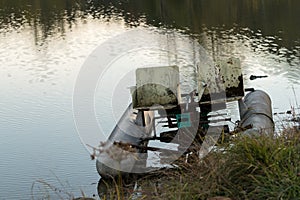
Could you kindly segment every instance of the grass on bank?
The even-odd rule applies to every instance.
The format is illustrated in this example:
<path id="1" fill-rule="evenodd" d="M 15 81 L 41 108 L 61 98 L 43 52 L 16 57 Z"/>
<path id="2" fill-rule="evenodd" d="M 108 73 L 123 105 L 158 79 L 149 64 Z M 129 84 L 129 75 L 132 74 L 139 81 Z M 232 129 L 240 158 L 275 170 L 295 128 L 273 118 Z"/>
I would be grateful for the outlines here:
<path id="1" fill-rule="evenodd" d="M 202 160 L 195 156 L 188 162 L 180 161 L 178 169 L 170 171 L 165 171 L 156 172 L 143 179 L 141 187 L 144 199 L 207 199 L 218 196 L 227 197 L 231 199 L 300 199 L 300 131 L 295 129 L 287 129 L 278 136 L 269 135 L 247 136 L 240 135 L 234 138 L 228 143 L 220 145 L 220 151 L 212 152 Z M 158 185 L 152 183 L 160 183 Z"/>

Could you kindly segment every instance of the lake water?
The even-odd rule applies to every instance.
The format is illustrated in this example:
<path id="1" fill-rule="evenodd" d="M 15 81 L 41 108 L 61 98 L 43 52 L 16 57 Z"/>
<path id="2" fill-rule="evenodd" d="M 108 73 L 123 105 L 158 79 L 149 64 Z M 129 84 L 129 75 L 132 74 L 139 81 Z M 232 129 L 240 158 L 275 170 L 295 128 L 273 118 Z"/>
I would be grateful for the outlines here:
<path id="1" fill-rule="evenodd" d="M 170 1 L 157 0 L 144 2 L 138 1 L 116 1 L 112 3 L 94 0 L 85 2 L 81 1 L 57 0 L 53 1 L 43 0 L 10 1 L 0 0 L 0 164 L 0 199 L 42 199 L 53 193 L 49 185 L 57 188 L 58 194 L 68 198 L 66 191 L 80 197 L 82 190 L 88 196 L 97 195 L 97 183 L 100 178 L 95 168 L 95 161 L 91 161 L 85 144 L 90 137 L 79 131 L 74 119 L 73 93 L 79 74 L 94 50 L 101 47 L 108 41 L 112 48 L 106 49 L 110 53 L 120 53 L 123 49 L 114 42 L 116 37 L 128 34 L 128 31 L 138 30 L 141 38 L 153 35 L 157 43 L 147 48 L 139 47 L 137 51 L 129 51 L 110 62 L 109 67 L 104 76 L 98 80 L 95 92 L 95 114 L 104 135 L 109 134 L 116 121 L 130 101 L 128 87 L 134 83 L 131 74 L 139 65 L 144 66 L 174 64 L 180 65 L 182 87 L 184 93 L 195 89 L 195 66 L 200 47 L 204 49 L 209 57 L 213 59 L 231 57 L 240 58 L 242 66 L 245 86 L 265 90 L 272 98 L 274 112 L 282 112 L 298 106 L 300 91 L 300 2 L 296 0 L 273 0 L 187 1 L 176 0 Z M 267 78 L 250 81 L 249 76 L 253 75 L 268 75 Z M 131 37 L 125 38 L 122 44 L 128 45 L 132 43 Z M 168 50 L 156 49 L 161 46 Z"/>

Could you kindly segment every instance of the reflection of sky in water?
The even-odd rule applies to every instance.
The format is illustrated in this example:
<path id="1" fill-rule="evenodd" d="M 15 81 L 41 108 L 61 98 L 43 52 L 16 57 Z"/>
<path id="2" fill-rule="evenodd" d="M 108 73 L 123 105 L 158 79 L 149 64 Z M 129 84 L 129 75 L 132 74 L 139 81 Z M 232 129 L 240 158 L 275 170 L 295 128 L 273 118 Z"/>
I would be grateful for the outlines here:
<path id="1" fill-rule="evenodd" d="M 5 180 L 5 184 L 0 183 L 0 199 L 9 196 L 18 198 L 22 195 L 29 196 L 31 184 L 36 179 L 50 177 L 48 181 L 52 182 L 55 178 L 51 175 L 51 171 L 63 181 L 69 181 L 73 191 L 80 193 L 80 186 L 86 192 L 95 193 L 94 188 L 89 189 L 92 182 L 97 182 L 99 177 L 95 171 L 94 162 L 88 162 L 88 156 L 76 132 L 72 114 L 72 94 L 75 81 L 80 68 L 87 57 L 95 48 L 107 39 L 128 29 L 121 22 L 101 23 L 95 20 L 87 20 L 87 23 L 79 23 L 71 30 L 67 30 L 64 37 L 56 35 L 49 36 L 42 45 L 35 45 L 31 30 L 27 28 L 0 35 L 0 71 L 0 107 L 0 152 L 0 181 Z M 274 111 L 279 112 L 289 110 L 291 105 L 296 105 L 292 85 L 295 89 L 296 95 L 300 94 L 299 81 L 300 68 L 299 63 L 299 45 L 293 51 L 277 45 L 278 38 L 270 36 L 264 36 L 259 32 L 248 30 L 237 33 L 233 30 L 223 31 L 221 36 L 214 34 L 214 30 L 206 29 L 204 33 L 197 38 L 212 56 L 217 57 L 235 56 L 241 59 L 246 87 L 252 87 L 265 90 L 272 98 Z M 171 55 L 171 61 L 166 52 L 147 50 L 127 54 L 112 63 L 112 68 L 108 72 L 109 76 L 105 77 L 100 81 L 95 95 L 96 101 L 95 106 L 98 120 L 100 124 L 106 124 L 103 131 L 108 133 L 120 116 L 130 100 L 128 87 L 134 84 L 133 70 L 140 66 L 175 64 L 181 66 L 182 93 L 188 92 L 195 87 L 194 79 L 189 83 L 190 75 L 194 75 L 194 52 L 197 47 L 195 41 L 175 31 L 174 38 L 169 38 L 169 48 L 176 49 L 177 55 Z M 259 75 L 268 75 L 268 78 L 251 81 L 247 78 L 252 74 Z M 180 50 L 179 45 L 186 45 L 191 51 Z M 111 101 L 111 97 L 116 97 Z"/>
<path id="2" fill-rule="evenodd" d="M 0 115 L 0 158 L 1 162 L 0 167 L 0 199 L 9 197 L 14 199 L 29 198 L 32 183 L 36 180 L 43 179 L 57 187 L 65 189 L 77 195 L 81 194 L 80 190 L 83 189 L 86 194 L 96 194 L 95 187 L 90 185 L 97 182 L 99 178 L 95 169 L 95 163 L 90 161 L 89 156 L 78 136 L 73 120 L 72 105 L 72 93 L 77 74 L 85 59 L 97 45 L 115 34 L 124 30 L 119 24 L 112 25 L 108 31 L 106 25 L 102 26 L 89 24 L 68 33 L 65 38 L 57 37 L 49 37 L 47 42 L 42 46 L 35 46 L 30 29 L 19 32 L 14 32 L 0 35 L 0 57 L 1 61 L 0 86 L 1 104 Z M 37 183 L 35 191 L 42 192 L 45 185 Z M 60 186 L 60 181 L 66 186 Z M 55 176 L 59 177 L 57 181 Z"/>

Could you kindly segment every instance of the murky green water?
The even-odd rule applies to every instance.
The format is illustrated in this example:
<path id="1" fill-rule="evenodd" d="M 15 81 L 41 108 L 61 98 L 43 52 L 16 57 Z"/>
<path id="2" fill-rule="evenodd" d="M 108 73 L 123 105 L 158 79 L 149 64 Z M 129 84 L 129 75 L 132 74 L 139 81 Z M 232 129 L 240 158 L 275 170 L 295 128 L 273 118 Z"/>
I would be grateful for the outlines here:
<path id="1" fill-rule="evenodd" d="M 106 41 L 129 30 L 139 29 L 148 33 L 154 32 L 162 35 L 157 44 L 168 44 L 168 48 L 179 53 L 177 57 L 152 50 L 126 55 L 115 61 L 112 66 L 111 76 L 104 77 L 94 97 L 103 97 L 102 93 L 111 86 L 121 84 L 121 80 L 130 78 L 120 75 L 120 71 L 126 73 L 140 65 L 149 65 L 153 63 L 172 64 L 179 64 L 184 74 L 181 78 L 184 92 L 194 89 L 194 80 L 189 79 L 194 72 L 194 56 L 201 45 L 213 59 L 233 56 L 241 59 L 246 87 L 253 87 L 267 91 L 272 98 L 274 112 L 286 111 L 297 104 L 293 89 L 297 97 L 300 91 L 299 83 L 300 73 L 300 2 L 296 0 L 240 0 L 184 1 L 180 0 L 130 1 L 119 1 L 109 2 L 105 1 L 47 0 L 34 1 L 0 0 L 0 139 L 0 199 L 30 199 L 32 193 L 37 199 L 47 195 L 46 185 L 40 182 L 31 187 L 36 180 L 42 180 L 60 189 L 64 189 L 79 197 L 81 189 L 89 196 L 97 194 L 96 187 L 99 177 L 95 169 L 95 162 L 89 160 L 89 154 L 77 133 L 73 117 L 72 98 L 76 78 L 85 61 L 94 50 Z M 123 109 L 128 103 L 124 93 L 125 104 L 119 98 L 112 103 L 109 96 L 96 102 L 96 114 L 102 126 L 104 132 L 109 132 Z M 249 80 L 250 74 L 259 75 L 269 75 L 266 79 Z M 112 104 L 118 105 L 114 116 L 108 113 Z M 181 45 L 190 50 L 181 50 Z M 126 65 L 135 64 L 132 68 Z"/>

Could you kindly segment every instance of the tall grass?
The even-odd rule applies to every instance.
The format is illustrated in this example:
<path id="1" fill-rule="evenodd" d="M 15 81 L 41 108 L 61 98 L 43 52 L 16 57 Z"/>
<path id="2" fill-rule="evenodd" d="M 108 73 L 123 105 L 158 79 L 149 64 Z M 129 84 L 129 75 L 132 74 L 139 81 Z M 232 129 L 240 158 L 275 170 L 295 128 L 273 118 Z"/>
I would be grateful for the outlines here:
<path id="1" fill-rule="evenodd" d="M 218 183 L 222 189 L 223 188 L 225 194 L 233 198 L 240 199 L 294 199 L 300 197 L 300 180 L 299 175 L 300 169 L 300 135 L 298 131 L 290 134 L 285 133 L 276 137 L 268 135 L 262 135 L 254 137 L 241 137 L 233 141 L 233 146 L 229 149 L 228 149 L 224 158 L 225 163 L 217 168 L 222 173 L 219 177 L 224 181 Z"/>
<path id="2" fill-rule="evenodd" d="M 257 136 L 245 136 L 241 134 L 233 139 L 228 143 L 220 145 L 219 150 L 211 153 L 203 159 L 200 160 L 196 154 L 190 159 L 190 163 L 186 163 L 184 158 L 176 164 L 180 167 L 175 170 L 163 171 L 155 172 L 143 178 L 143 182 L 141 187 L 145 195 L 143 199 L 208 199 L 212 197 L 219 196 L 228 197 L 232 199 L 300 199 L 300 131 L 292 129 L 287 129 L 278 136 L 264 134 Z M 156 181 L 160 185 L 154 184 Z"/>

